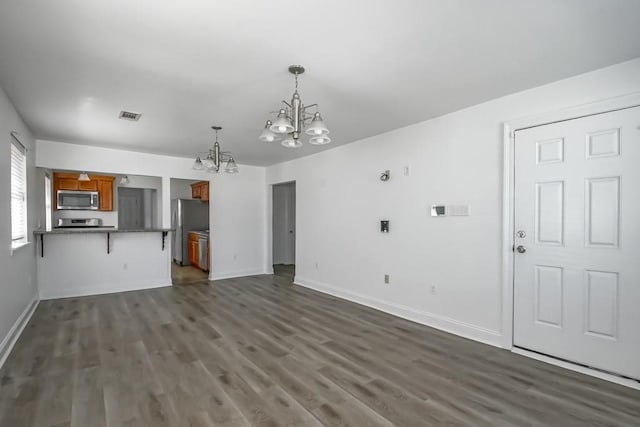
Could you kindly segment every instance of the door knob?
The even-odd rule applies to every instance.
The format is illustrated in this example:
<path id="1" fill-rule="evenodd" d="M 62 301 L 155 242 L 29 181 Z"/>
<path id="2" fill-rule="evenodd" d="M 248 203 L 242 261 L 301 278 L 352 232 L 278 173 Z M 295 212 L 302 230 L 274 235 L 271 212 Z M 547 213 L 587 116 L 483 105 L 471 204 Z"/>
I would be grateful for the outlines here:
<path id="1" fill-rule="evenodd" d="M 517 252 L 520 253 L 525 253 L 526 251 L 526 247 L 522 246 L 524 245 L 520 245 L 516 247 Z"/>

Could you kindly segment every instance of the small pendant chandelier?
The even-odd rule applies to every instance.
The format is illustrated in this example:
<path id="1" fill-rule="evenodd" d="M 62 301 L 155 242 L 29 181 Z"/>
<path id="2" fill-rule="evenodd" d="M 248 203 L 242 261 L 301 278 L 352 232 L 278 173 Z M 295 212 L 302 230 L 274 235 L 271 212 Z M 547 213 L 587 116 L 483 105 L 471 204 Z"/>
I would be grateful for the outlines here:
<path id="1" fill-rule="evenodd" d="M 288 70 L 295 76 L 295 90 L 290 103 L 283 100 L 282 107 L 274 121 L 267 120 L 265 127 L 258 139 L 264 142 L 273 142 L 282 137 L 281 145 L 287 148 L 297 148 L 302 146 L 300 139 L 302 129 L 306 127 L 304 131 L 306 134 L 311 136 L 309 143 L 315 145 L 322 145 L 327 144 L 332 141 L 328 136 L 329 131 L 317 109 L 317 104 L 313 104 L 306 106 L 303 105 L 298 92 L 298 75 L 302 74 L 305 70 L 303 66 L 297 65 L 291 65 Z M 315 106 L 315 113 L 308 112 L 307 110 Z"/>
<path id="2" fill-rule="evenodd" d="M 225 152 L 221 151 L 219 142 L 218 141 L 218 131 L 223 128 L 219 126 L 212 126 L 216 134 L 214 146 L 210 148 L 205 158 L 202 159 L 200 156 L 196 157 L 192 169 L 197 170 L 204 170 L 209 173 L 219 173 L 222 163 L 226 162 L 226 166 L 224 170 L 227 173 L 238 173 L 239 171 L 238 167 L 233 157 L 230 152 Z"/>

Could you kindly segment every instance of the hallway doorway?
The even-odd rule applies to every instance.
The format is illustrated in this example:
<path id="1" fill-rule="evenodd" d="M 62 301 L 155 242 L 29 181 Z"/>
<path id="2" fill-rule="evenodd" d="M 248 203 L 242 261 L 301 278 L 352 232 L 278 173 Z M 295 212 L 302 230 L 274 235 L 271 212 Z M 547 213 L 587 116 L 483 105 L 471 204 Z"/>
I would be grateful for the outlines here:
<path id="1" fill-rule="evenodd" d="M 296 181 L 273 185 L 272 198 L 272 238 L 272 248 L 274 271 L 280 271 L 284 270 L 293 277 L 295 274 L 295 253 L 296 231 Z"/>

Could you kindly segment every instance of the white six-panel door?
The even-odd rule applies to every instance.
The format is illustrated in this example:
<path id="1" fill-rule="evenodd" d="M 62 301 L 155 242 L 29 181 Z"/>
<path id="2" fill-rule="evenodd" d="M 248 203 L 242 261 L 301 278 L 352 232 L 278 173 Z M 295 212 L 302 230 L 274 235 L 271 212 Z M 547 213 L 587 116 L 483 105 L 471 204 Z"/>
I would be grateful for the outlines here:
<path id="1" fill-rule="evenodd" d="M 514 345 L 640 380 L 640 106 L 629 109 L 586 117 L 517 131 L 515 139 L 514 302 Z"/>

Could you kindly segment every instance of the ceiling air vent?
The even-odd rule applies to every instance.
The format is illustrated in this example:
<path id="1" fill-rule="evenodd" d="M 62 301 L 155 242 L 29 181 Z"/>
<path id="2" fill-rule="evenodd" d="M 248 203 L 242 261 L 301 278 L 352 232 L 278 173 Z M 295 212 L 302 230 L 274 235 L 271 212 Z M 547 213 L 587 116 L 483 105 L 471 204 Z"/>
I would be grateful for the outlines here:
<path id="1" fill-rule="evenodd" d="M 122 110 L 124 111 L 120 111 L 119 116 L 120 119 L 128 120 L 133 121 L 137 121 L 141 118 L 141 113 L 137 113 L 126 111 Z"/>

